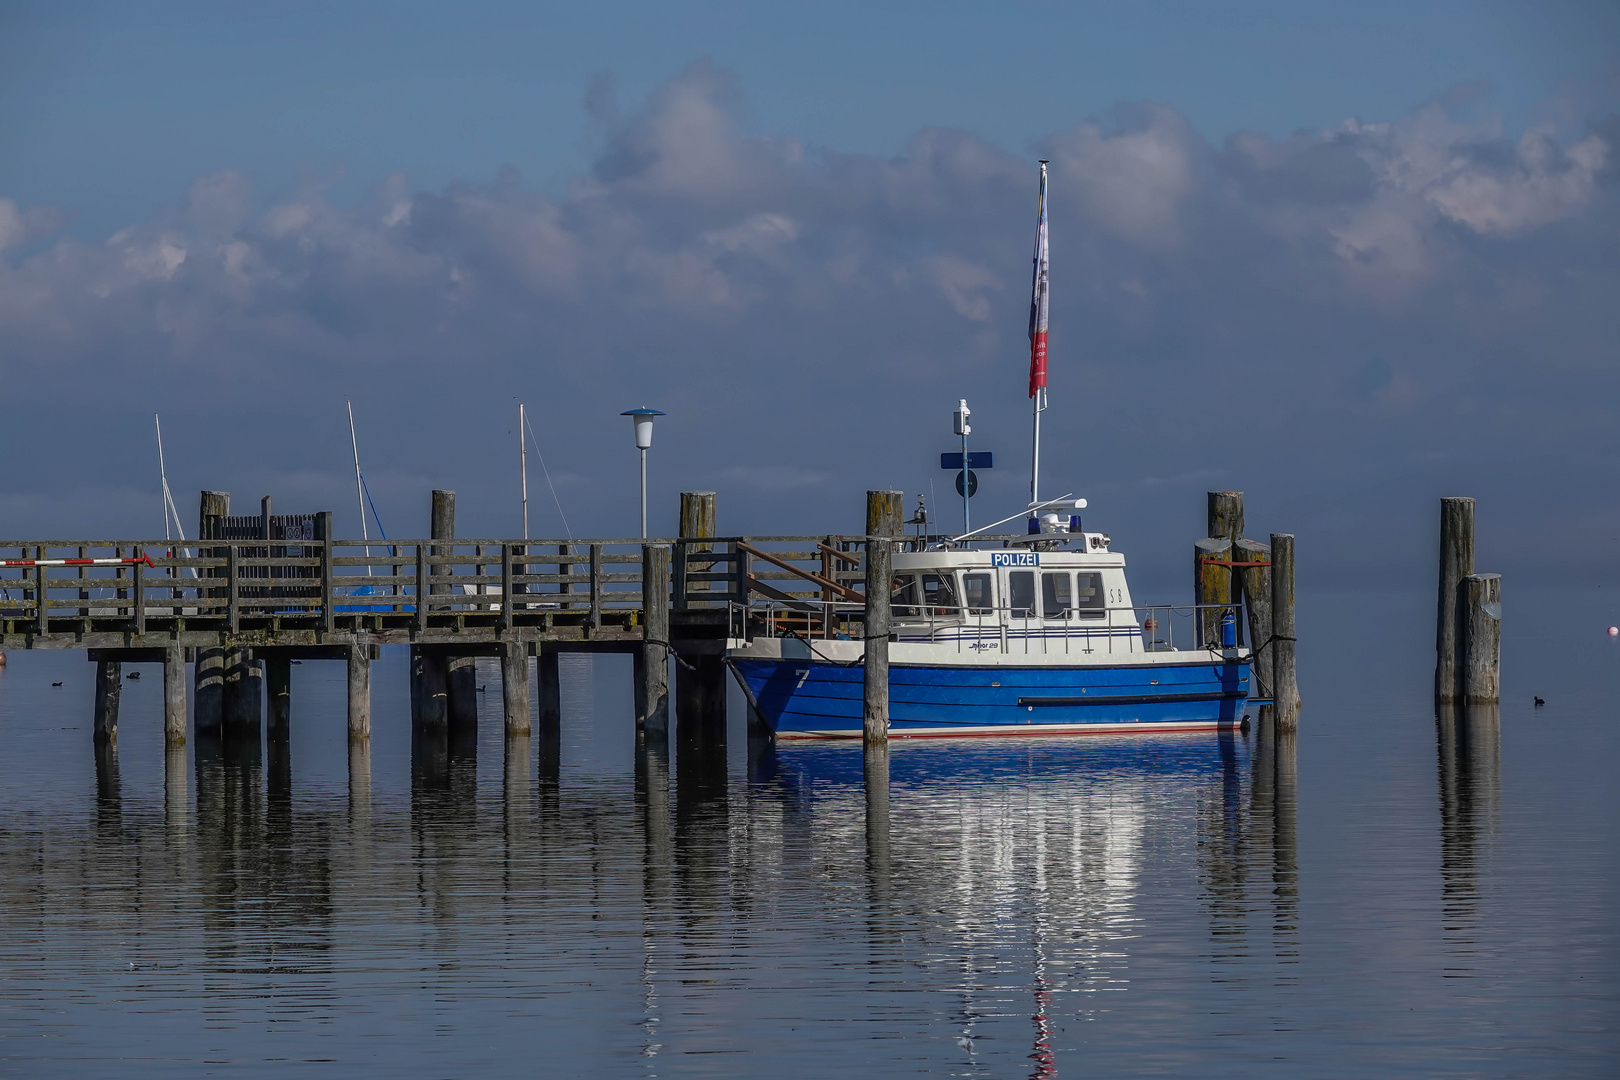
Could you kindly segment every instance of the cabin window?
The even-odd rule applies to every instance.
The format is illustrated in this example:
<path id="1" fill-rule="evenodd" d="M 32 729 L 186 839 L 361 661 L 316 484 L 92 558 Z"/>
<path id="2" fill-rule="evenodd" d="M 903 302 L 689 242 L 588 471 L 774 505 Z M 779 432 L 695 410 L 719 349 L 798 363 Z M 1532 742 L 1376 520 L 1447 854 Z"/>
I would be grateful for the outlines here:
<path id="1" fill-rule="evenodd" d="M 955 593 L 954 582 L 950 576 L 938 574 L 923 574 L 921 579 L 925 605 L 929 608 L 929 614 L 937 616 L 955 616 L 959 614 L 960 604 Z"/>
<path id="2" fill-rule="evenodd" d="M 1035 618 L 1035 574 L 1030 571 L 1010 571 L 1008 575 L 1011 614 L 1012 618 Z"/>
<path id="3" fill-rule="evenodd" d="M 1105 614 L 1105 595 L 1102 585 L 1102 575 L 1098 573 L 1077 573 L 1074 606 L 1076 616 L 1083 618 L 1099 618 Z"/>
<path id="4" fill-rule="evenodd" d="M 919 616 L 920 595 L 916 575 L 907 574 L 903 575 L 898 574 L 893 576 L 893 586 L 891 592 L 891 602 L 892 616 L 900 618 L 915 618 Z"/>
<path id="5" fill-rule="evenodd" d="M 976 615 L 992 614 L 994 606 L 992 575 L 979 573 L 965 574 L 963 580 L 963 588 L 969 613 Z"/>
<path id="6" fill-rule="evenodd" d="M 1066 572 L 1046 572 L 1041 575 L 1043 612 L 1046 619 L 1065 619 L 1073 606 L 1071 591 L 1071 575 Z"/>

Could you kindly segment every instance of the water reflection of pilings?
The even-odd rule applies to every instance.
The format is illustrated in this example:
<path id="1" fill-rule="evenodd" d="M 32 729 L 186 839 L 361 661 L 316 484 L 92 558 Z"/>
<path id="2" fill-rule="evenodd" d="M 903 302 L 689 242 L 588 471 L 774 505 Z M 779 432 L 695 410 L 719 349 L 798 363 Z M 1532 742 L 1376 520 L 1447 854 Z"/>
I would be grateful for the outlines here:
<path id="1" fill-rule="evenodd" d="M 214 955 L 270 954 L 256 962 L 272 965 L 307 961 L 309 952 L 325 954 L 332 907 L 330 841 L 324 822 L 297 822 L 290 778 L 290 762 L 285 745 L 263 748 L 258 737 L 230 738 L 206 730 L 195 738 L 197 808 L 195 835 L 201 893 L 201 921 Z M 167 798 L 173 815 L 181 814 L 174 802 L 183 802 L 184 758 L 166 759 Z"/>
<path id="2" fill-rule="evenodd" d="M 96 815 L 98 828 L 116 832 L 122 825 L 121 787 L 116 741 L 97 739 L 94 746 L 96 778 Z"/>
<path id="3" fill-rule="evenodd" d="M 1262 706 L 1256 732 L 1250 817 L 1258 851 L 1269 851 L 1270 868 L 1273 947 L 1279 957 L 1298 956 L 1298 907 L 1299 901 L 1297 831 L 1297 734 L 1292 730 L 1278 730 L 1271 706 Z"/>
<path id="4" fill-rule="evenodd" d="M 1227 729 L 1217 735 L 1221 773 L 1218 800 L 1213 792 L 1201 799 L 1200 846 L 1203 852 L 1211 926 L 1213 956 L 1222 958 L 1243 953 L 1246 948 L 1247 938 L 1249 861 L 1256 831 L 1263 835 L 1269 832 L 1269 822 L 1246 822 L 1244 783 L 1238 759 L 1237 735 Z"/>
<path id="5" fill-rule="evenodd" d="M 640 730 L 637 734 L 635 753 L 635 804 L 643 839 L 643 878 L 642 953 L 641 971 L 643 1016 L 641 1024 L 644 1035 L 643 1054 L 654 1057 L 662 1047 L 660 1032 L 662 1017 L 658 991 L 657 938 L 660 923 L 670 908 L 673 879 L 673 849 L 671 829 L 668 732 Z"/>
<path id="6" fill-rule="evenodd" d="M 867 867 L 874 911 L 886 908 L 892 894 L 892 865 L 890 835 L 890 771 L 889 748 L 886 743 L 875 743 L 865 747 L 863 765 Z"/>
<path id="7" fill-rule="evenodd" d="M 676 872 L 680 880 L 679 895 L 691 921 L 703 921 L 722 907 L 722 890 L 728 886 L 729 852 L 729 811 L 726 748 L 723 726 L 717 732 L 713 726 L 681 725 L 678 729 L 674 810 L 674 847 Z"/>
<path id="8" fill-rule="evenodd" d="M 183 746 L 169 746 L 165 752 L 164 785 L 164 799 L 165 823 L 170 839 L 177 841 L 183 839 L 188 829 L 190 802 L 187 749 Z"/>
<path id="9" fill-rule="evenodd" d="M 1480 906 L 1479 882 L 1484 841 L 1494 829 L 1500 798 L 1500 732 L 1498 705 L 1472 706 L 1464 709 L 1445 704 L 1436 704 L 1438 782 L 1441 823 L 1442 916 L 1445 933 L 1454 943 L 1471 946 Z"/>

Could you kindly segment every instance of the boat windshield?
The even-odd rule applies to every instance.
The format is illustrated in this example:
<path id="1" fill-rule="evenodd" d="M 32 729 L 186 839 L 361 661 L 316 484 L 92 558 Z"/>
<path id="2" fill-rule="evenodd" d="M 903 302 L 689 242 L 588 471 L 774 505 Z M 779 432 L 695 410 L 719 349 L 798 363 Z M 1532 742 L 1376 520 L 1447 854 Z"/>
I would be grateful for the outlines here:
<path id="1" fill-rule="evenodd" d="M 917 576 L 913 574 L 895 574 L 891 591 L 891 608 L 893 616 L 899 618 L 915 618 L 919 616 L 920 599 Z"/>
<path id="2" fill-rule="evenodd" d="M 952 576 L 948 574 L 926 573 L 921 576 L 925 604 L 929 610 L 929 614 L 935 616 L 955 617 L 959 615 L 961 606 L 956 594 Z"/>
<path id="3" fill-rule="evenodd" d="M 994 609 L 993 576 L 985 573 L 970 573 L 963 576 L 963 588 L 969 613 L 975 615 L 992 614 Z"/>

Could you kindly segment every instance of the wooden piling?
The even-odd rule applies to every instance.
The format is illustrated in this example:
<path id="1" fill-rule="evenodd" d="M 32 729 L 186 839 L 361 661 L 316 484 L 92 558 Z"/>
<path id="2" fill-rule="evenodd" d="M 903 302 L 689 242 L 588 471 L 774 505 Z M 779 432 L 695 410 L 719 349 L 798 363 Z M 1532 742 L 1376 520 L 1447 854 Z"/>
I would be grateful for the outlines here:
<path id="1" fill-rule="evenodd" d="M 1294 536 L 1290 534 L 1271 534 L 1272 634 L 1271 639 L 1273 690 L 1277 728 L 1281 731 L 1293 731 L 1297 726 L 1301 703 L 1298 690 L 1295 666 L 1295 573 Z"/>
<path id="2" fill-rule="evenodd" d="M 447 667 L 443 653 L 436 648 L 413 647 L 413 671 L 416 695 L 415 699 L 416 713 L 414 726 L 418 731 L 442 734 L 448 725 L 447 690 Z"/>
<path id="3" fill-rule="evenodd" d="M 263 676 L 260 662 L 252 658 L 250 650 L 236 646 L 227 646 L 224 657 L 223 729 L 227 738 L 257 740 L 261 732 Z"/>
<path id="4" fill-rule="evenodd" d="M 896 491 L 867 491 L 867 540 L 866 551 L 863 683 L 863 744 L 887 746 L 889 719 L 889 640 L 892 624 L 891 590 L 893 544 L 903 533 L 903 493 Z"/>
<path id="5" fill-rule="evenodd" d="M 1500 698 L 1500 673 L 1501 579 L 1499 574 L 1471 574 L 1463 579 L 1458 593 L 1464 614 L 1463 702 L 1466 710 L 1499 704 Z"/>
<path id="6" fill-rule="evenodd" d="M 224 714 L 225 674 L 224 651 L 222 647 L 207 646 L 198 648 L 194 669 L 195 689 L 194 711 L 197 730 L 215 732 L 221 730 Z M 199 541 L 217 540 L 223 530 L 223 522 L 229 511 L 230 493 L 204 490 L 200 497 L 198 536 Z M 199 547 L 199 556 L 215 557 L 221 554 L 218 548 Z M 200 594 L 212 598 L 220 595 L 219 590 L 199 590 Z M 215 615 L 219 612 L 199 606 L 197 613 Z M 201 572 L 206 577 L 216 577 L 219 573 L 213 568 Z"/>
<path id="7" fill-rule="evenodd" d="M 273 741 L 287 738 L 290 730 L 290 703 L 291 657 L 283 652 L 272 652 L 264 659 L 267 721 L 267 737 Z"/>
<path id="8" fill-rule="evenodd" d="M 538 720 L 543 732 L 547 730 L 555 730 L 560 721 L 560 695 L 559 652 L 554 648 L 542 647 L 536 658 L 538 699 Z"/>
<path id="9" fill-rule="evenodd" d="M 96 660 L 93 730 L 94 741 L 98 744 L 116 745 L 119 705 L 122 686 L 122 665 L 118 660 Z"/>
<path id="10" fill-rule="evenodd" d="M 369 650 L 363 645 L 356 643 L 349 646 L 347 652 L 347 732 L 350 743 L 368 741 L 371 729 L 370 670 L 371 659 Z"/>
<path id="11" fill-rule="evenodd" d="M 1234 568 L 1237 572 L 1237 584 L 1241 592 L 1247 617 L 1252 656 L 1251 675 L 1255 683 L 1255 696 L 1271 699 L 1274 689 L 1273 670 L 1272 622 L 1271 550 L 1269 546 L 1258 541 L 1240 539 L 1233 545 L 1232 562 L 1250 564 Z"/>
<path id="12" fill-rule="evenodd" d="M 530 709 L 529 660 L 527 647 L 521 641 L 508 641 L 501 644 L 502 676 L 505 734 L 508 739 L 521 736 L 526 738 L 531 732 Z M 528 775 L 525 763 L 524 778 Z"/>
<path id="13" fill-rule="evenodd" d="M 457 732 L 475 731 L 477 724 L 477 675 L 474 657 L 440 652 L 432 662 L 442 666 L 447 726 Z M 452 541 L 455 536 L 455 491 L 434 489 L 431 498 L 430 539 Z M 454 588 L 452 583 L 435 579 L 452 577 L 454 567 L 446 565 L 436 565 L 431 568 L 430 577 L 436 580 L 430 587 L 432 594 L 451 594 Z M 454 553 L 454 544 L 437 544 L 432 549 L 433 556 L 448 557 Z M 441 676 L 436 672 L 433 677 L 435 683 Z"/>
<path id="14" fill-rule="evenodd" d="M 669 600 L 671 549 L 662 545 L 644 545 L 642 551 L 642 578 L 644 629 L 644 642 L 638 653 L 638 725 L 656 731 L 668 731 L 668 644 L 670 640 L 670 607 Z"/>
<path id="15" fill-rule="evenodd" d="M 688 541 L 700 540 L 715 537 L 717 528 L 716 493 L 711 491 L 688 491 L 680 494 L 679 537 Z M 691 562 L 688 556 L 712 550 L 712 545 L 697 543 L 686 543 L 677 552 L 681 562 L 676 578 L 683 591 L 677 598 L 678 606 L 686 607 L 685 593 L 710 591 L 713 583 L 706 581 L 687 581 L 687 573 L 706 573 L 713 570 L 713 562 Z M 702 601 L 696 606 L 705 606 Z"/>
<path id="16" fill-rule="evenodd" d="M 1229 539 L 1234 545 L 1243 538 L 1244 524 L 1243 491 L 1212 491 L 1207 493 L 1207 536 Z"/>
<path id="17" fill-rule="evenodd" d="M 187 699 L 185 682 L 186 670 L 183 649 L 177 643 L 165 646 L 163 663 L 165 743 L 169 749 L 184 747 L 187 737 Z"/>
<path id="18" fill-rule="evenodd" d="M 1232 568 L 1223 564 L 1231 561 L 1232 541 L 1224 536 L 1210 536 L 1195 541 L 1194 565 L 1195 577 L 1195 605 L 1228 604 L 1232 602 Z M 1219 650 L 1222 646 L 1221 624 L 1226 611 L 1219 609 L 1198 610 L 1195 625 L 1198 629 L 1198 647 Z"/>
<path id="19" fill-rule="evenodd" d="M 1474 572 L 1475 499 L 1466 497 L 1450 497 L 1440 499 L 1439 581 L 1437 615 L 1437 660 L 1435 682 L 1435 697 L 1438 702 L 1460 701 L 1463 697 L 1463 621 L 1465 614 L 1459 599 L 1460 582 Z"/>

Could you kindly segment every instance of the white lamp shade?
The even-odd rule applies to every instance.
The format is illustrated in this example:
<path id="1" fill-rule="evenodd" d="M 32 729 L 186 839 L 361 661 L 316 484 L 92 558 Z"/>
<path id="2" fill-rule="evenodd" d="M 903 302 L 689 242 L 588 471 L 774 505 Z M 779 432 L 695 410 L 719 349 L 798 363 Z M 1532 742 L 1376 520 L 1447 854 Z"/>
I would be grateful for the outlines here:
<path id="1" fill-rule="evenodd" d="M 664 412 L 644 407 L 633 410 L 629 410 L 621 414 L 632 418 L 636 446 L 640 450 L 646 450 L 650 448 L 652 441 L 653 420 L 657 416 L 664 415 Z"/>

